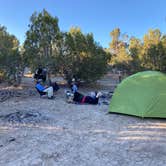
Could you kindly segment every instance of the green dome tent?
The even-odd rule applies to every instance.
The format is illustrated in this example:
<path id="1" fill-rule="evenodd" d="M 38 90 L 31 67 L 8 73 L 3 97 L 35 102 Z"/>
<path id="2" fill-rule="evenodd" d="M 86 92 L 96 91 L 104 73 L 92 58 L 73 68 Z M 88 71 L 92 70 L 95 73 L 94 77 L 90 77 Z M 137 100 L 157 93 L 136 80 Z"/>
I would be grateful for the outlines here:
<path id="1" fill-rule="evenodd" d="M 118 86 L 115 91 L 109 106 L 109 112 L 113 112 L 131 115 L 133 115 L 141 117 L 151 117 L 166 118 L 166 75 L 160 72 L 154 71 L 146 71 L 144 72 L 140 72 L 131 76 L 130 76 L 122 81 Z"/>

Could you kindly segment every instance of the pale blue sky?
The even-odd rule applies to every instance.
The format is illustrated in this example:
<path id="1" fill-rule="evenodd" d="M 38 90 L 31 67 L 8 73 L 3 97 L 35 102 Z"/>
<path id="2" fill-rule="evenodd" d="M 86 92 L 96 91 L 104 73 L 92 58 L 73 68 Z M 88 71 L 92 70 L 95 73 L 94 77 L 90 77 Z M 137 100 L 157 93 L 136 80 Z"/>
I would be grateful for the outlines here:
<path id="1" fill-rule="evenodd" d="M 0 24 L 6 26 L 8 31 L 13 34 L 23 43 L 25 38 L 25 34 L 28 29 L 29 19 L 34 11 L 40 12 L 44 8 L 53 16 L 57 16 L 59 19 L 59 26 L 62 31 L 67 31 L 73 26 L 79 26 L 84 33 L 92 32 L 96 41 L 100 43 L 103 47 L 107 47 L 111 39 L 109 34 L 114 28 L 119 27 L 122 33 L 126 33 L 130 36 L 135 36 L 141 39 L 146 32 L 151 28 L 158 28 L 164 33 L 166 33 L 166 0 L 2 0 L 0 3 Z"/>

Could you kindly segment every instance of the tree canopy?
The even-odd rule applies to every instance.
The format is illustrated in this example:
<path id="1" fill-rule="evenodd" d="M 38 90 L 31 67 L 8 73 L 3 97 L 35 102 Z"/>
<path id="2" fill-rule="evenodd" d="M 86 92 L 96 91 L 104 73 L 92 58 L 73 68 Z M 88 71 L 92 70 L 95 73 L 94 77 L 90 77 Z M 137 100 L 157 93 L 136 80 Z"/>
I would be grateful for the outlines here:
<path id="1" fill-rule="evenodd" d="M 15 76 L 16 73 L 18 68 L 21 67 L 21 57 L 19 53 L 19 42 L 17 38 L 15 36 L 8 33 L 6 27 L 0 25 L 0 63 L 0 73 L 1 77 L 3 77 L 9 80 L 9 79 L 13 79 L 12 80 L 16 79 Z"/>
<path id="2" fill-rule="evenodd" d="M 51 72 L 55 74 L 58 73 L 65 77 L 69 82 L 73 76 L 82 81 L 88 82 L 95 81 L 105 74 L 107 71 L 108 64 L 112 67 L 122 71 L 126 71 L 129 73 L 133 73 L 144 70 L 156 70 L 166 72 L 166 34 L 164 34 L 158 29 L 151 29 L 144 35 L 142 39 L 139 39 L 133 36 L 129 38 L 128 34 L 123 34 L 119 28 L 115 28 L 110 32 L 110 36 L 112 39 L 108 48 L 104 48 L 96 42 L 92 33 L 83 33 L 79 27 L 72 27 L 68 32 L 61 31 L 58 24 L 58 19 L 56 16 L 52 16 L 49 12 L 44 9 L 40 12 L 34 12 L 30 18 L 30 23 L 29 23 L 25 41 L 23 45 L 19 47 L 19 40 L 13 35 L 8 33 L 6 27 L 0 25 L 0 77 L 16 79 L 16 75 L 18 71 L 26 66 L 30 67 L 33 70 L 40 66 L 45 67 Z"/>
<path id="3" fill-rule="evenodd" d="M 69 32 L 64 34 L 64 45 L 65 51 L 61 58 L 61 68 L 67 79 L 70 80 L 73 76 L 73 75 L 77 78 L 81 80 L 91 82 L 89 81 L 94 81 L 101 77 L 107 70 L 107 65 L 108 57 L 109 59 L 108 53 L 105 52 L 101 46 L 100 46 L 94 41 L 93 34 L 89 33 L 87 34 L 83 34 L 80 29 L 80 28 L 76 27 L 72 27 Z"/>
<path id="4" fill-rule="evenodd" d="M 44 9 L 42 12 L 38 13 L 34 12 L 31 17 L 30 20 L 29 29 L 26 33 L 26 39 L 24 44 L 25 54 L 27 61 L 28 65 L 30 65 L 30 67 L 34 68 L 40 65 L 43 66 L 51 66 L 52 68 L 54 58 L 57 54 L 58 50 L 58 45 L 60 37 L 60 30 L 58 24 L 58 19 L 57 17 L 53 17 Z"/>
<path id="5" fill-rule="evenodd" d="M 166 60 L 166 37 L 165 35 L 161 33 L 159 29 L 150 29 L 144 36 L 142 40 L 132 37 L 129 39 L 129 43 L 119 39 L 121 34 L 119 28 L 116 28 L 110 33 L 112 38 L 112 42 L 110 44 L 110 50 L 113 54 L 113 58 L 112 58 L 110 63 L 114 66 L 121 70 L 126 70 L 126 68 L 129 72 L 133 73 L 144 70 L 156 70 L 164 72 L 166 72 L 166 66 L 165 68 Z"/>
<path id="6" fill-rule="evenodd" d="M 101 77 L 105 73 L 107 69 L 107 62 L 109 57 L 102 47 L 97 44 L 94 40 L 92 33 L 84 34 L 82 33 L 80 28 L 76 27 L 71 28 L 68 32 L 61 32 L 58 25 L 58 17 L 53 17 L 45 10 L 41 11 L 43 12 L 37 14 L 36 12 L 32 14 L 30 21 L 29 29 L 26 34 L 26 39 L 24 45 L 25 52 L 24 55 L 26 57 L 27 63 L 31 68 L 35 68 L 39 65 L 44 66 L 48 68 L 53 72 L 60 73 L 69 81 L 75 76 L 79 79 L 83 81 L 94 81 Z"/>

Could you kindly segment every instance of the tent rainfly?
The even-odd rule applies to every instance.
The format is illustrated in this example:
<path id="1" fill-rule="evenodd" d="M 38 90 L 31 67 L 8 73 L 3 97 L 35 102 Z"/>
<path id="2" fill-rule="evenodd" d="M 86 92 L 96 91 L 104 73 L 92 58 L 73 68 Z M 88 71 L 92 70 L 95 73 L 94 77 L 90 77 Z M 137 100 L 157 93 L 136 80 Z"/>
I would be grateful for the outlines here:
<path id="1" fill-rule="evenodd" d="M 115 91 L 109 106 L 109 112 L 112 112 L 125 114 L 137 116 L 142 117 L 151 117 L 162 118 L 166 118 L 166 75 L 160 72 L 154 71 L 143 71 L 145 72 L 140 72 L 130 76 L 122 81 L 118 86 Z"/>

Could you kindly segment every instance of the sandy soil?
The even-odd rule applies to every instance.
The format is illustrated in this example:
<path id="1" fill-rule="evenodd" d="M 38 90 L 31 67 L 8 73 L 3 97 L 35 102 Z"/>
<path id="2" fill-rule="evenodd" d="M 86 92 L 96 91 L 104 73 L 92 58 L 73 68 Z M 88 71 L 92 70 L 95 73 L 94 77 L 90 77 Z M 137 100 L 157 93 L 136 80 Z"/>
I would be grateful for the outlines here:
<path id="1" fill-rule="evenodd" d="M 162 166 L 166 165 L 166 124 L 165 120 L 159 119 L 142 119 L 130 116 L 114 114 L 108 114 L 108 105 L 101 104 L 99 105 L 83 105 L 69 104 L 65 102 L 64 88 L 62 88 L 57 92 L 55 100 L 49 100 L 45 98 L 41 98 L 37 95 L 29 97 L 14 97 L 4 102 L 0 103 L 0 166 L 144 166 Z M 85 93 L 90 89 L 79 89 Z"/>

